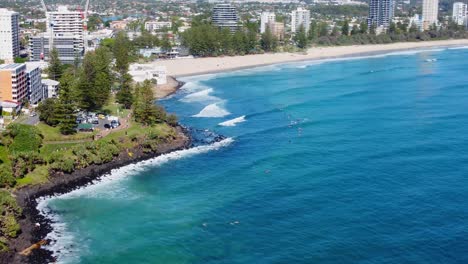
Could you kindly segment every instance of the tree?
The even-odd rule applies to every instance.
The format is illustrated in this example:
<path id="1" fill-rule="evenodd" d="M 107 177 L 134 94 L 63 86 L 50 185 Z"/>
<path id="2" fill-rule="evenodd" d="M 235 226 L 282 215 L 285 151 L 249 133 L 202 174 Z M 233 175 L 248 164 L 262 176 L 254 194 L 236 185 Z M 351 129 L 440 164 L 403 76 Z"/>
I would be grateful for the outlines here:
<path id="1" fill-rule="evenodd" d="M 126 109 L 130 109 L 133 103 L 132 82 L 132 78 L 130 74 L 127 73 L 122 76 L 122 84 L 119 91 L 117 92 L 116 96 L 117 102 L 123 105 Z"/>
<path id="2" fill-rule="evenodd" d="M 54 47 L 50 53 L 49 64 L 48 70 L 47 68 L 49 78 L 53 80 L 59 80 L 62 74 L 63 68 L 62 64 L 59 58 L 58 50 Z"/>
<path id="3" fill-rule="evenodd" d="M 112 49 L 115 60 L 115 67 L 118 73 L 122 74 L 126 73 L 128 71 L 129 63 L 129 56 L 131 47 L 131 43 L 126 34 L 124 31 L 120 31 L 115 38 Z"/>
<path id="4" fill-rule="evenodd" d="M 294 37 L 294 40 L 298 48 L 302 49 L 306 48 L 308 43 L 308 38 L 307 40 L 305 29 L 303 25 L 300 25 L 300 26 Z"/>
<path id="5" fill-rule="evenodd" d="M 170 40 L 168 34 L 164 34 L 163 39 L 162 37 L 161 47 L 164 51 L 168 52 L 171 51 L 172 47 L 171 41 Z"/>
<path id="6" fill-rule="evenodd" d="M 359 29 L 357 25 L 353 25 L 351 32 L 351 35 L 357 35 L 359 33 Z"/>
<path id="7" fill-rule="evenodd" d="M 265 31 L 261 36 L 261 41 L 260 41 L 262 49 L 268 52 L 273 51 L 275 50 L 277 45 L 277 41 L 276 37 L 272 34 L 269 26 L 267 24 Z"/>
<path id="8" fill-rule="evenodd" d="M 344 36 L 348 36 L 349 34 L 349 22 L 346 20 L 345 20 L 343 25 L 341 29 L 341 34 Z"/>
<path id="9" fill-rule="evenodd" d="M 319 37 L 323 37 L 328 35 L 328 24 L 324 22 L 322 22 L 322 24 L 321 22 L 319 26 L 320 30 L 319 33 Z"/>
<path id="10" fill-rule="evenodd" d="M 362 22 L 360 25 L 360 33 L 363 34 L 367 34 L 368 30 L 368 24 L 366 22 Z"/>
<path id="11" fill-rule="evenodd" d="M 112 57 L 110 51 L 105 47 L 100 47 L 92 52 L 87 52 L 83 60 L 82 67 L 79 76 L 79 81 L 77 85 L 78 95 L 78 103 L 81 108 L 88 111 L 96 110 L 102 108 L 107 102 L 110 96 L 111 88 L 114 78 L 110 66 Z"/>
<path id="12" fill-rule="evenodd" d="M 164 110 L 160 107 L 156 106 L 154 102 L 153 84 L 148 80 L 146 80 L 141 84 L 138 83 L 135 87 L 135 93 L 134 112 L 134 117 L 136 121 L 146 125 L 152 125 L 161 122 L 165 121 L 166 117 Z"/>
<path id="13" fill-rule="evenodd" d="M 38 107 L 36 109 L 37 112 L 39 112 L 39 120 L 42 121 L 51 126 L 55 126 L 58 125 L 57 119 L 55 117 L 55 111 L 57 103 L 57 99 L 55 98 L 49 98 L 39 103 Z"/>
<path id="14" fill-rule="evenodd" d="M 371 24 L 370 28 L 369 29 L 369 34 L 372 35 L 376 35 L 376 26 L 375 24 Z"/>
<path id="15" fill-rule="evenodd" d="M 310 40 L 314 40 L 318 38 L 319 32 L 319 26 L 315 20 L 311 22 L 310 27 L 308 34 L 308 39 Z"/>

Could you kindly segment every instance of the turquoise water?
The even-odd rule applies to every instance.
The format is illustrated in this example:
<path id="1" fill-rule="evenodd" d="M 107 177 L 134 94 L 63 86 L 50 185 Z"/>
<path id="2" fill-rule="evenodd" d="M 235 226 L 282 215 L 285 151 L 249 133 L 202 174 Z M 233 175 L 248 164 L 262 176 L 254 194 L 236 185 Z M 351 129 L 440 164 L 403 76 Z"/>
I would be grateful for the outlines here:
<path id="1" fill-rule="evenodd" d="M 468 49 L 405 52 L 367 58 L 277 65 L 225 74 L 185 78 L 187 84 L 178 94 L 161 102 L 169 111 L 179 114 L 182 124 L 223 134 L 228 139 L 214 145 L 183 151 L 115 171 L 100 183 L 42 203 L 41 208 L 54 210 L 56 233 L 50 235 L 59 241 L 51 249 L 60 250 L 59 260 L 70 263 L 379 263 L 467 263 L 468 233 L 468 80 Z"/>

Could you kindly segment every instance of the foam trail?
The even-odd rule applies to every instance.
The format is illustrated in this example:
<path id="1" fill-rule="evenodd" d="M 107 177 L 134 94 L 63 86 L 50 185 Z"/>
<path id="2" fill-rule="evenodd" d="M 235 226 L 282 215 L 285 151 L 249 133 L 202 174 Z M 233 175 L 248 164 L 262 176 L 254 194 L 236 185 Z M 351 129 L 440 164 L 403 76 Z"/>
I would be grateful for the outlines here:
<path id="1" fill-rule="evenodd" d="M 45 239 L 49 239 L 53 242 L 43 248 L 53 251 L 53 256 L 57 258 L 57 263 L 78 263 L 80 255 L 79 252 L 80 248 L 76 246 L 78 244 L 83 247 L 83 243 L 77 243 L 77 238 L 74 237 L 72 232 L 68 231 L 67 225 L 61 220 L 60 216 L 52 211 L 48 205 L 49 202 L 55 199 L 68 199 L 80 197 L 95 197 L 96 191 L 105 187 L 109 187 L 109 184 L 115 184 L 119 180 L 157 166 L 160 166 L 171 161 L 189 157 L 217 150 L 228 146 L 235 141 L 231 138 L 227 138 L 218 142 L 208 145 L 199 146 L 187 149 L 176 151 L 147 160 L 125 166 L 120 168 L 114 169 L 108 174 L 97 180 L 91 184 L 62 195 L 47 197 L 42 197 L 37 199 L 37 209 L 42 215 L 51 220 L 51 226 L 53 230 L 47 235 Z M 103 195 L 108 194 L 108 192 L 104 192 Z"/>
<path id="2" fill-rule="evenodd" d="M 213 117 L 223 117 L 230 114 L 231 113 L 217 105 L 220 103 L 215 103 L 211 104 L 202 109 L 198 114 L 192 116 L 195 117 L 206 117 L 204 118 Z"/>
<path id="3" fill-rule="evenodd" d="M 219 123 L 218 125 L 223 126 L 236 126 L 237 123 L 245 122 L 246 121 L 245 116 L 244 114 L 243 116 L 242 116 L 229 120 Z"/>
<path id="4" fill-rule="evenodd" d="M 213 92 L 213 88 L 209 88 L 204 90 L 190 94 L 179 100 L 182 102 L 188 103 L 197 102 L 216 101 L 220 101 L 221 99 L 217 97 L 209 95 Z"/>
<path id="5" fill-rule="evenodd" d="M 450 50 L 455 50 L 464 49 L 468 49 L 468 46 L 462 46 L 458 47 L 454 47 L 448 48 Z"/>

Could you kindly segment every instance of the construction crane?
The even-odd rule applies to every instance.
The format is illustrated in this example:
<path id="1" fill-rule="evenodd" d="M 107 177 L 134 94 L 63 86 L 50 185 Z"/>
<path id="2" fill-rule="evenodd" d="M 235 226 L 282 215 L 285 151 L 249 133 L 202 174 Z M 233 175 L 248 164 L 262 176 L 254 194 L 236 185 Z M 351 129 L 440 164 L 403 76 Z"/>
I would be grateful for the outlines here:
<path id="1" fill-rule="evenodd" d="M 52 18 L 50 18 L 50 21 L 47 21 L 48 25 L 49 30 L 50 28 L 49 37 L 49 56 L 50 58 L 50 54 L 53 48 L 53 25 Z M 41 4 L 47 18 L 47 12 L 48 14 L 47 8 L 45 4 L 44 0 L 41 0 Z M 41 45 L 42 47 L 41 52 L 43 57 L 45 57 L 44 46 L 45 45 Z"/>
<path id="2" fill-rule="evenodd" d="M 88 21 L 88 16 L 89 4 L 90 0 L 86 0 L 84 13 L 83 14 L 83 27 L 84 33 L 83 31 L 84 37 L 84 43 L 85 53 L 88 48 L 88 38 L 87 40 L 88 34 L 88 29 L 87 25 Z"/>

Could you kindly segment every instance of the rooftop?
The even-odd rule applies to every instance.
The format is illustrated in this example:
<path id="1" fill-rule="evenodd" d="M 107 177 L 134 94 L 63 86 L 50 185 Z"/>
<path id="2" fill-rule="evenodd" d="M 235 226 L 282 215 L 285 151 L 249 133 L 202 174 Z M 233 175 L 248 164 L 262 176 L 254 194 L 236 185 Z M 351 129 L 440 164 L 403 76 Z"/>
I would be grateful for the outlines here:
<path id="1" fill-rule="evenodd" d="M 15 63 L 11 64 L 0 64 L 0 70 L 14 70 L 23 66 L 25 65 L 23 64 L 18 63 Z"/>
<path id="2" fill-rule="evenodd" d="M 50 85 L 54 86 L 59 84 L 59 82 L 54 80 L 48 79 L 43 79 L 42 82 L 43 83 L 41 84 Z"/>

